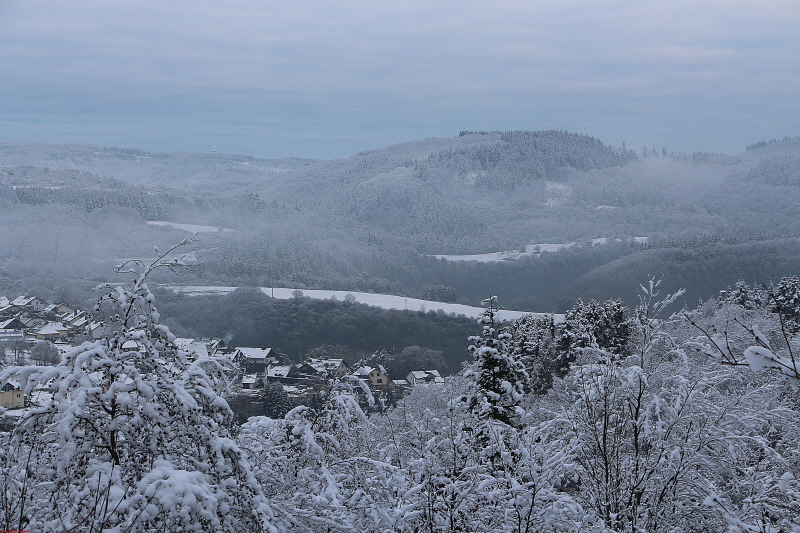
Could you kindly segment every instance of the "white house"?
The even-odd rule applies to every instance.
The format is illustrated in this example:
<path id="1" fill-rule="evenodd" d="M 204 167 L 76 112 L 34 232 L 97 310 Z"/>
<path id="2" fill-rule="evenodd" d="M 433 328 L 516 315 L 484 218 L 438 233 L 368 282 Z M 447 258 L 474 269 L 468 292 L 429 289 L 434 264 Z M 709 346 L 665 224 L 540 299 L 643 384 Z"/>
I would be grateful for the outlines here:
<path id="1" fill-rule="evenodd" d="M 20 296 L 11 302 L 11 305 L 22 307 L 26 309 L 37 313 L 42 312 L 46 308 L 48 304 L 44 301 L 34 296 L 30 297 L 26 296 Z"/>
<path id="2" fill-rule="evenodd" d="M 261 372 L 265 370 L 268 364 L 277 362 L 277 356 L 276 351 L 271 348 L 240 347 L 235 350 L 231 359 L 233 363 L 248 372 Z"/>
<path id="3" fill-rule="evenodd" d="M 329 378 L 340 378 L 347 374 L 347 367 L 343 359 L 310 358 L 304 362 L 315 369 L 319 374 Z"/>
<path id="4" fill-rule="evenodd" d="M 70 328 L 65 326 L 59 322 L 50 322 L 45 324 L 35 332 L 36 338 L 40 340 L 52 340 L 65 337 L 71 332 Z"/>
<path id="5" fill-rule="evenodd" d="M 419 384 L 429 383 L 442 384 L 446 381 L 444 379 L 441 375 L 438 370 L 422 370 L 420 371 L 412 371 L 407 374 L 406 379 L 410 386 L 415 386 Z"/>
<path id="6" fill-rule="evenodd" d="M 176 338 L 174 342 L 178 350 L 183 352 L 187 359 L 194 361 L 200 358 L 205 358 L 209 356 L 207 347 L 205 343 L 198 340 L 186 338 Z"/>

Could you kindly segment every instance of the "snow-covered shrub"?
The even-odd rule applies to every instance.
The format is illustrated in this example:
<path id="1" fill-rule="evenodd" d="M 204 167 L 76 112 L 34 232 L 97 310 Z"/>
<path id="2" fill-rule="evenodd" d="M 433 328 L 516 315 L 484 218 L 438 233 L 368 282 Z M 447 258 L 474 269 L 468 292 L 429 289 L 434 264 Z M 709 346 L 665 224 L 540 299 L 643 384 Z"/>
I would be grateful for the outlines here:
<path id="1" fill-rule="evenodd" d="M 387 508 L 384 495 L 392 490 L 391 478 L 395 469 L 375 459 L 367 446 L 367 438 L 371 425 L 361 408 L 352 389 L 345 383 L 339 383 L 317 410 L 304 406 L 295 407 L 284 418 L 252 417 L 242 427 L 238 440 L 253 464 L 253 472 L 271 503 L 275 516 L 275 523 L 281 531 L 325 531 L 332 530 L 381 531 L 391 527 L 391 507 Z"/>
<path id="2" fill-rule="evenodd" d="M 103 340 L 84 344 L 65 355 L 56 367 L 17 367 L 4 370 L 0 382 L 16 379 L 29 396 L 34 390 L 44 391 L 52 397 L 44 405 L 28 410 L 14 426 L 2 457 L 3 497 L 14 506 L 0 506 L 0 528 L 42 531 L 111 531 L 118 532 L 171 531 L 249 531 L 272 530 L 270 509 L 244 455 L 230 434 L 232 414 L 221 394 L 228 388 L 221 368 L 210 359 L 188 364 L 171 344 L 175 337 L 160 323 L 153 296 L 146 284 L 147 275 L 158 267 L 180 268 L 181 259 L 166 260 L 175 247 L 148 265 L 135 260 L 116 267 L 117 273 L 133 275 L 131 283 L 104 287 L 107 292 L 100 301 L 112 303 L 117 313 L 111 318 L 113 334 Z"/>

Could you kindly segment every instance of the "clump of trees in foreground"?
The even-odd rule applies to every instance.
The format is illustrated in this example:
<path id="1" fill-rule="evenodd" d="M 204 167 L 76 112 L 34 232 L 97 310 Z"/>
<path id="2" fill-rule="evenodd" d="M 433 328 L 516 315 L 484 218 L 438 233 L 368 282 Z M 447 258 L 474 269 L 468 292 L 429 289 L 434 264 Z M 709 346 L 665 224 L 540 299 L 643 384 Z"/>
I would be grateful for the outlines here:
<path id="1" fill-rule="evenodd" d="M 122 270 L 135 276 L 129 285 L 108 287 L 103 300 L 116 307 L 117 333 L 101 342 L 83 344 L 54 367 L 6 368 L 0 380 L 16 379 L 29 393 L 39 386 L 48 391 L 47 399 L 21 416 L 0 447 L 0 528 L 45 531 L 168 531 L 575 532 L 775 532 L 800 530 L 800 491 L 794 473 L 800 465 L 797 340 L 800 281 L 788 278 L 770 292 L 740 285 L 717 300 L 669 316 L 666 312 L 678 295 L 659 296 L 656 281 L 642 288 L 641 304 L 631 311 L 614 302 L 578 304 L 559 325 L 552 320 L 522 320 L 510 326 L 496 322 L 494 298 L 469 342 L 473 359 L 466 371 L 441 385 L 418 386 L 397 407 L 366 416 L 349 382 L 338 382 L 318 407 L 298 406 L 280 418 L 254 417 L 238 428 L 225 399 L 227 388 L 221 367 L 209 359 L 193 363 L 163 358 L 173 337 L 159 320 L 145 277 L 155 266 L 180 266 L 164 256 L 155 263 Z"/>

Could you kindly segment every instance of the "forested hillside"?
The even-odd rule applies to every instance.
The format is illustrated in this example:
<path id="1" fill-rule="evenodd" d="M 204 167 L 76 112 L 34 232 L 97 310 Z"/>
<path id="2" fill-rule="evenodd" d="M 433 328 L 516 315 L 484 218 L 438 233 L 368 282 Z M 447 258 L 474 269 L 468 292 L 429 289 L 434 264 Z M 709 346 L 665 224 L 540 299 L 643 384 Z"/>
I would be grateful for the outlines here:
<path id="1" fill-rule="evenodd" d="M 622 295 L 629 301 L 634 295 L 616 283 L 629 268 L 639 277 L 666 274 L 666 282 L 689 286 L 705 298 L 742 278 L 757 284 L 791 274 L 798 257 L 792 239 L 800 235 L 799 138 L 753 144 L 741 154 L 679 153 L 653 147 L 634 150 L 610 146 L 590 136 L 558 131 L 464 132 L 451 138 L 415 141 L 330 161 L 290 159 L 270 160 L 220 154 L 151 153 L 137 149 L 0 143 L 0 219 L 5 230 L 0 238 L 0 288 L 13 292 L 75 279 L 85 287 L 104 277 L 110 263 L 127 256 L 148 256 L 153 245 L 163 246 L 188 234 L 179 227 L 147 225 L 147 220 L 204 226 L 194 257 L 198 265 L 181 279 L 189 283 L 357 290 L 420 296 L 427 285 L 443 286 L 462 303 L 476 304 L 490 291 L 503 295 L 506 305 L 537 311 L 561 311 L 578 297 Z M 434 254 L 472 254 L 521 249 L 539 243 L 577 243 L 560 251 L 536 254 L 514 261 L 457 264 L 425 257 Z M 606 245 L 591 245 L 598 238 L 610 239 Z M 724 265 L 724 275 L 709 275 Z"/>

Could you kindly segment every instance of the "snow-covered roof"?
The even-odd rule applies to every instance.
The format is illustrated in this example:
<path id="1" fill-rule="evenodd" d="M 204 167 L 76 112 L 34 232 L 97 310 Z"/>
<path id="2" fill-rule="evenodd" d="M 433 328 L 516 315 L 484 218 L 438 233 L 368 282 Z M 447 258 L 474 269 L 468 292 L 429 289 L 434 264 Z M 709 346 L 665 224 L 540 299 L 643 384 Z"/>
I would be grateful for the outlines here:
<path id="1" fill-rule="evenodd" d="M 313 358 L 309 358 L 305 363 L 312 367 L 319 372 L 323 373 L 338 369 L 343 366 L 343 359 L 329 359 Z"/>
<path id="2" fill-rule="evenodd" d="M 9 380 L 5 382 L 4 382 L 0 388 L 0 389 L 5 390 L 18 390 L 22 387 L 21 386 L 19 382 L 15 380 Z"/>
<path id="3" fill-rule="evenodd" d="M 14 338 L 23 338 L 24 336 L 22 330 L 6 329 L 0 329 L 0 340 L 6 340 Z"/>
<path id="4" fill-rule="evenodd" d="M 412 371 L 407 374 L 406 378 L 410 383 L 414 383 L 418 381 L 426 382 L 431 383 L 444 383 L 445 381 L 437 369 L 430 370 Z"/>
<path id="5" fill-rule="evenodd" d="M 182 351 L 189 353 L 193 353 L 198 357 L 208 357 L 208 353 L 207 346 L 202 341 L 198 341 L 194 339 L 184 338 L 176 338 L 174 342 L 177 348 Z"/>
<path id="6" fill-rule="evenodd" d="M 295 397 L 308 395 L 313 390 L 308 387 L 299 386 L 295 385 L 282 385 L 283 390 L 286 392 L 289 397 Z"/>
<path id="7" fill-rule="evenodd" d="M 30 306 L 34 306 L 43 305 L 48 303 L 35 296 L 19 296 L 12 301 L 10 305 L 22 306 L 20 307 Z"/>
<path id="8" fill-rule="evenodd" d="M 257 376 L 255 375 L 243 375 L 242 378 L 241 383 L 244 384 L 255 384 L 257 381 Z"/>
<path id="9" fill-rule="evenodd" d="M 396 379 L 390 381 L 397 386 L 405 386 L 409 385 L 409 382 L 407 380 L 403 379 Z"/>
<path id="10" fill-rule="evenodd" d="M 236 349 L 243 356 L 247 359 L 254 360 L 259 360 L 263 361 L 268 358 L 273 356 L 272 348 L 266 348 L 266 349 L 250 347 L 241 347 Z"/>
<path id="11" fill-rule="evenodd" d="M 7 306 L 10 304 L 10 300 L 7 298 L 3 296 L 0 296 L 0 308 Z"/>
<path id="12" fill-rule="evenodd" d="M 274 366 L 267 368 L 266 372 L 267 378 L 278 378 L 287 376 L 292 366 L 286 365 L 281 365 L 279 366 Z"/>
<path id="13" fill-rule="evenodd" d="M 137 349 L 139 348 L 139 344 L 134 340 L 133 339 L 129 339 L 122 344 L 121 349 L 125 350 L 126 349 Z"/>
<path id="14" fill-rule="evenodd" d="M 71 330 L 67 327 L 63 326 L 63 324 L 59 322 L 48 322 L 39 329 L 36 333 L 42 335 L 56 335 L 64 333 L 67 333 Z"/>
<path id="15" fill-rule="evenodd" d="M 310 358 L 307 360 L 309 364 L 318 364 L 322 365 L 327 368 L 335 368 L 339 366 L 343 363 L 343 359 L 339 358 L 338 359 L 316 358 Z"/>
<path id="16" fill-rule="evenodd" d="M 372 367 L 366 366 L 362 366 L 354 371 L 352 375 L 359 376 L 369 376 L 369 375 L 373 369 Z"/>

